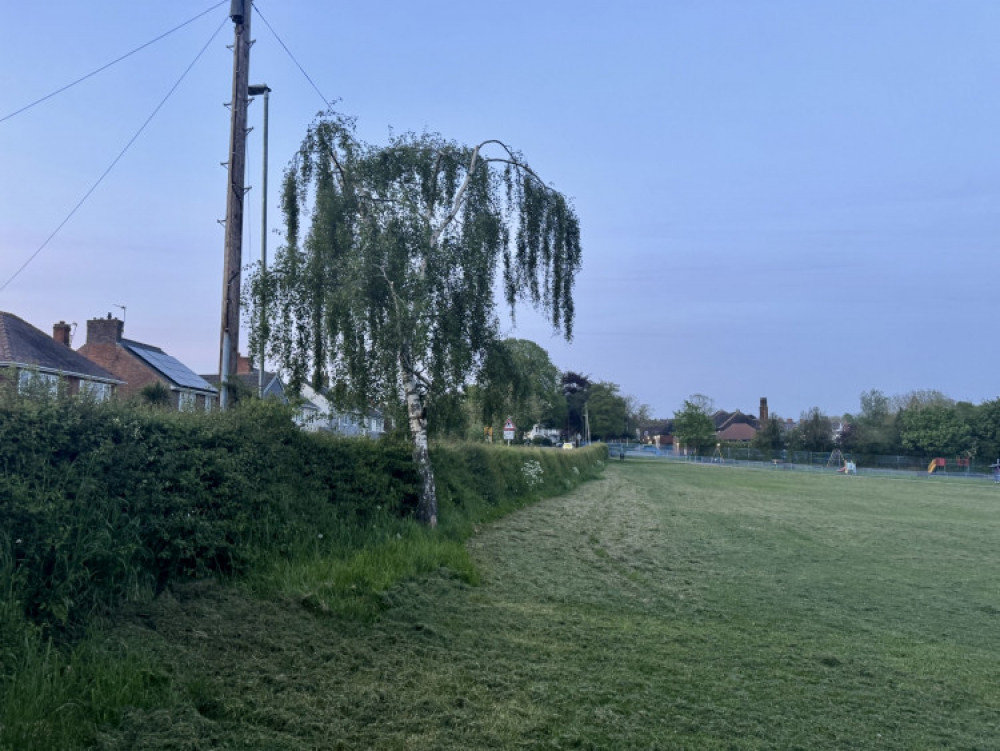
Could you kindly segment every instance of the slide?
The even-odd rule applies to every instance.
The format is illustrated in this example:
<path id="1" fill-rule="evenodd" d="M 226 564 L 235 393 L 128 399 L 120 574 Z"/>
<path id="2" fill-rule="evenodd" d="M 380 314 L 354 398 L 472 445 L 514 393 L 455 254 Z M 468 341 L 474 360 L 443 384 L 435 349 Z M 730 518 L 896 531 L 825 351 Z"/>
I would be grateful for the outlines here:
<path id="1" fill-rule="evenodd" d="M 938 465 L 936 458 L 929 463 L 927 471 L 929 475 L 930 474 L 934 472 Z"/>

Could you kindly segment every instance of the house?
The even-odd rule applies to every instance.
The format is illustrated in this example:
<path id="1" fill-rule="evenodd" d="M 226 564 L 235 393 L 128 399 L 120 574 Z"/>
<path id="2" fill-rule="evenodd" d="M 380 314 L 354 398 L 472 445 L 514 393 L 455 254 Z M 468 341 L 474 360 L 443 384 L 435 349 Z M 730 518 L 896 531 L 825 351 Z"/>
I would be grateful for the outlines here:
<path id="1" fill-rule="evenodd" d="M 557 428 L 551 428 L 545 427 L 540 424 L 535 424 L 530 431 L 525 434 L 525 438 L 530 441 L 534 441 L 536 438 L 541 439 L 546 439 L 554 444 L 560 442 L 562 431 Z"/>
<path id="2" fill-rule="evenodd" d="M 302 385 L 300 394 L 319 409 L 310 422 L 304 425 L 305 429 L 318 431 L 323 430 L 347 436 L 364 436 L 378 439 L 385 431 L 385 414 L 378 409 L 370 409 L 366 412 L 340 410 L 334 404 L 327 390 L 323 389 L 318 391 L 307 385 Z"/>
<path id="3" fill-rule="evenodd" d="M 744 422 L 734 422 L 729 424 L 723 429 L 717 431 L 717 438 L 721 441 L 743 443 L 748 443 L 753 440 L 757 433 L 757 429 L 751 424 Z"/>
<path id="4" fill-rule="evenodd" d="M 718 410 L 711 416 L 716 429 L 717 438 L 722 441 L 730 441 L 747 443 L 753 439 L 759 429 L 760 421 L 756 416 L 743 413 L 739 410 L 732 412 Z"/>
<path id="5" fill-rule="evenodd" d="M 78 353 L 95 362 L 126 383 L 118 390 L 122 397 L 137 397 L 150 385 L 160 384 L 168 390 L 171 406 L 181 410 L 210 410 L 216 405 L 218 393 L 216 388 L 181 362 L 158 347 L 123 338 L 124 323 L 108 314 L 107 318 L 90 319 L 87 323 L 87 336 L 85 344 L 78 349 Z"/>
<path id="6" fill-rule="evenodd" d="M 61 381 L 65 384 L 66 392 L 70 395 L 87 394 L 99 400 L 109 399 L 116 389 L 124 385 L 124 381 L 96 363 L 70 348 L 71 325 L 61 321 L 54 325 L 52 337 L 13 314 L 0 311 L 0 368 L 15 372 L 19 390 L 24 391 L 33 385 L 57 392 Z"/>
<path id="7" fill-rule="evenodd" d="M 306 427 L 313 424 L 317 421 L 320 408 L 307 399 L 289 397 L 279 375 L 265 370 L 264 372 L 262 396 L 266 399 L 274 399 L 283 404 L 295 403 L 295 414 L 293 419 L 301 427 Z M 261 394 L 261 386 L 260 369 L 253 367 L 250 358 L 238 354 L 237 363 L 236 379 L 241 385 L 241 390 L 256 395 Z M 202 374 L 202 378 L 215 387 L 219 385 L 219 374 Z"/>

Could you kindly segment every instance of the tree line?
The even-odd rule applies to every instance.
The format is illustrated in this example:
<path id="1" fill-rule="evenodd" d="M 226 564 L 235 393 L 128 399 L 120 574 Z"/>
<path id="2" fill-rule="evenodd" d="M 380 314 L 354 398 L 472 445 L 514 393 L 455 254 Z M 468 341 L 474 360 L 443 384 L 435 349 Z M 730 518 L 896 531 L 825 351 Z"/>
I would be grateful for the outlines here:
<path id="1" fill-rule="evenodd" d="M 902 455 L 969 459 L 970 461 L 991 462 L 1000 457 L 1000 398 L 985 401 L 977 405 L 966 401 L 956 401 L 936 390 L 920 390 L 890 397 L 876 388 L 860 394 L 858 411 L 837 417 L 827 415 L 818 406 L 802 413 L 797 424 L 790 428 L 787 421 L 773 412 L 750 444 L 755 448 L 772 452 L 784 450 L 822 452 L 838 449 L 863 461 L 872 457 Z M 687 400 L 675 416 L 674 427 L 675 438 L 701 451 L 716 442 L 714 424 L 711 419 L 710 403 L 696 395 Z"/>
<path id="2" fill-rule="evenodd" d="M 554 437 L 535 438 L 535 444 L 568 441 L 637 439 L 640 429 L 651 422 L 650 408 L 631 395 L 625 394 L 617 383 L 599 380 L 572 370 L 562 371 L 552 362 L 546 350 L 534 342 L 525 339 L 509 338 L 494 343 L 488 351 L 478 378 L 460 389 L 436 397 L 427 404 L 435 416 L 431 429 L 431 436 L 472 440 L 503 439 L 499 432 L 508 417 L 517 426 L 516 441 L 524 442 L 534 426 L 550 431 Z"/>

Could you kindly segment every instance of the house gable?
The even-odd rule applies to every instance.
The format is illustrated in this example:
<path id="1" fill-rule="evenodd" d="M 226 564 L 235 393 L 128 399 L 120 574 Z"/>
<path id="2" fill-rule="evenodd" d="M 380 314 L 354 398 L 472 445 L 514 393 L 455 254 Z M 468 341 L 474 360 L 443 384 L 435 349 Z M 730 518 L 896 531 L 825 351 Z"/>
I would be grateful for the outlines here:
<path id="1" fill-rule="evenodd" d="M 80 381 L 104 384 L 109 388 L 123 384 L 123 380 L 83 355 L 73 350 L 66 344 L 52 337 L 13 314 L 0 311 L 0 366 L 30 370 L 66 378 L 70 387 L 70 394 L 78 393 Z M 57 333 L 69 325 L 61 322 L 55 328 Z"/>
<path id="2" fill-rule="evenodd" d="M 178 360 L 157 347 L 139 342 L 122 338 L 124 323 L 110 315 L 106 318 L 89 320 L 87 326 L 87 341 L 78 351 L 127 382 L 121 393 L 126 397 L 139 395 L 144 388 L 155 383 L 159 383 L 172 391 L 172 404 L 179 408 L 208 409 L 214 404 L 217 393 L 215 388 Z"/>

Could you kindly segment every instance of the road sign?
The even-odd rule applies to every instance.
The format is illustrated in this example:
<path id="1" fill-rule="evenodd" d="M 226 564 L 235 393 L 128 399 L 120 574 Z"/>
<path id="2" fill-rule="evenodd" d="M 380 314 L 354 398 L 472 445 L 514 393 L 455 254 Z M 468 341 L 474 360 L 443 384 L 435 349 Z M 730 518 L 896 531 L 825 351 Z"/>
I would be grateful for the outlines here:
<path id="1" fill-rule="evenodd" d="M 504 440 L 509 441 L 514 441 L 516 428 L 513 421 L 511 417 L 508 417 L 505 422 L 503 430 L 504 436 Z"/>

